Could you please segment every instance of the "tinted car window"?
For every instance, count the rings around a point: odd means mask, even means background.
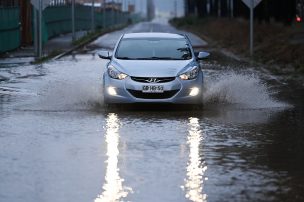
[[[189,45],[185,39],[174,39],[152,38],[142,38],[138,39],[122,39],[117,49],[115,57],[119,59],[127,59],[134,60],[138,59],[153,60],[188,60],[192,58],[191,51]]]

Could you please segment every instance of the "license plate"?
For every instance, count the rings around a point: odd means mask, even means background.
[[[143,86],[142,91],[144,93],[163,93],[164,91],[164,87],[159,85],[155,85],[151,86]]]

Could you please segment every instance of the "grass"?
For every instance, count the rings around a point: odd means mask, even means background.
[[[94,32],[89,32],[84,36],[76,40],[72,43],[74,47],[75,46],[80,46],[90,42],[94,40],[100,36],[101,35],[126,27],[126,25],[119,25],[114,27],[102,29],[98,29]]]
[[[88,32],[87,34],[80,38],[72,42],[73,47],[74,46],[78,46],[88,42],[94,38],[98,36],[103,33],[103,30],[97,30],[94,32]]]
[[[277,23],[272,23],[268,24],[264,23],[255,23],[254,28],[254,60],[262,63],[271,68],[271,66],[278,66],[281,73],[287,72],[298,73],[304,73],[303,69],[304,63],[304,57],[302,56],[304,52],[304,31],[303,26],[299,25],[287,26]],[[184,18],[172,19],[170,23],[180,29],[184,29],[195,33],[206,40],[213,45],[224,48],[238,55],[245,57],[249,57],[249,24],[247,20],[238,18],[203,18],[201,19],[193,17],[188,17]]]
[[[47,55],[40,58],[38,58],[33,62],[31,63],[34,64],[40,64],[45,62],[53,58],[62,53],[63,53],[63,50],[54,50]]]
[[[104,34],[118,30],[123,28],[129,25],[130,24],[126,24],[124,25],[120,25],[109,28],[103,29],[98,29],[94,32],[89,32],[84,36],[72,42],[73,47],[71,50],[67,51],[59,50],[55,50],[51,52],[47,55],[37,59],[32,63],[35,64],[40,64],[45,62],[56,57],[59,58],[72,52],[73,50],[78,49],[95,40],[100,36]]]

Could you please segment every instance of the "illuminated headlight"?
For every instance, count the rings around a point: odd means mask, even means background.
[[[114,67],[115,66],[110,65],[108,67],[108,73],[111,78],[121,80],[125,79],[128,75],[120,72]]]
[[[108,87],[107,90],[108,94],[112,96],[118,95],[117,94],[116,89],[113,87]]]
[[[189,94],[191,96],[197,96],[198,95],[200,90],[198,89],[200,88],[195,87],[193,88],[191,88],[191,90]]]
[[[195,65],[192,69],[184,73],[179,76],[182,80],[190,80],[194,79],[198,76],[199,72],[199,68],[196,66]]]

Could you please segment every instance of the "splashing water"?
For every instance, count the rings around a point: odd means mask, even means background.
[[[287,107],[288,105],[284,103],[277,101],[271,97],[271,93],[268,89],[265,83],[262,82],[257,76],[253,75],[248,75],[233,73],[230,73],[219,76],[217,79],[211,80],[207,80],[205,83],[205,89],[203,94],[204,98],[204,103],[205,105],[217,103],[228,104],[236,104],[242,107],[255,109],[268,108],[276,108]]]
[[[216,79],[206,81],[203,95],[204,97],[204,105],[217,104],[233,104],[241,108],[257,109],[270,108],[284,108],[289,106],[285,103],[280,102],[271,97],[271,93],[265,83],[262,82],[257,76],[232,73],[228,73],[220,76]],[[74,80],[68,80],[66,81],[54,82],[49,83],[49,87],[46,89],[46,93],[41,98],[44,108],[55,110],[68,110],[98,108],[103,108],[103,96],[101,82],[84,80],[80,81]]]
[[[38,90],[39,98],[39,102],[33,107],[45,110],[88,110],[103,109],[103,101],[102,84],[100,76],[102,72],[100,62],[99,60],[95,60],[84,59],[76,62],[64,63],[64,69],[62,69],[61,63],[49,64],[50,68],[55,73],[50,75],[49,81],[46,85],[42,85],[42,89]],[[203,93],[205,105],[224,104],[234,104],[240,108],[254,109],[271,108],[284,108],[290,105],[278,101],[273,98],[270,91],[266,85],[258,76],[251,74],[240,74],[233,72],[228,72],[215,77],[206,77],[206,80]],[[88,67],[87,63],[89,60],[90,64]]]
[[[103,99],[101,75],[102,71],[102,65],[100,60],[92,59],[89,57],[85,57],[78,61],[58,61],[44,65],[49,71],[44,80],[39,83],[39,89],[37,89],[38,95],[35,101],[35,104],[30,104],[26,107],[30,110],[62,111],[93,110],[99,110],[103,108]],[[47,79],[47,83],[43,82]]]
[[[40,99],[41,106],[46,109],[57,110],[67,110],[84,109],[88,109],[96,107],[103,107],[102,86],[95,82],[83,81],[79,82],[67,81],[65,82],[53,82],[49,84],[49,86],[42,95]]]

